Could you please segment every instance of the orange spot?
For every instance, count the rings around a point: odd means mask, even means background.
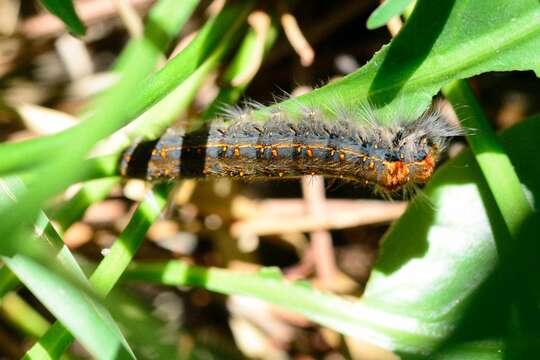
[[[278,155],[278,153],[277,148],[276,150],[275,148],[271,150],[271,153],[272,157],[277,157]]]
[[[383,162],[385,172],[385,176],[382,178],[381,185],[388,190],[393,190],[397,189],[406,184],[409,180],[409,169],[408,164],[404,163],[400,161],[390,162]]]
[[[279,177],[283,177],[284,173],[283,172],[279,172],[278,175]]]
[[[166,158],[167,156],[167,150],[165,149],[161,149],[159,153],[162,158]]]
[[[239,176],[242,177],[244,176],[244,172],[242,171],[240,171]]]
[[[234,151],[234,155],[235,157],[239,157],[240,155],[240,150],[238,146],[235,146]]]
[[[342,161],[346,160],[345,159],[345,154],[341,152],[339,155],[339,159]]]
[[[369,169],[373,170],[374,168],[374,162],[372,159],[369,164]]]
[[[313,157],[313,153],[312,149],[308,148],[306,150],[306,155],[309,157]]]
[[[222,146],[222,151],[225,152],[227,151],[227,146]]]

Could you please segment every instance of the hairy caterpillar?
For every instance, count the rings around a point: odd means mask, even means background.
[[[151,181],[163,181],[185,178],[238,177],[247,179],[294,178],[306,175],[320,175],[356,182],[369,186],[384,194],[392,194],[398,191],[408,191],[416,185],[426,183],[433,173],[437,160],[449,137],[461,134],[461,130],[453,126],[436,110],[431,109],[413,121],[396,121],[387,125],[379,123],[371,111],[362,111],[358,114],[346,112],[337,113],[330,119],[320,111],[305,109],[298,119],[281,111],[271,112],[256,120],[250,110],[229,111],[228,118],[213,120],[197,130],[187,132],[177,128],[171,128],[158,140],[135,145],[126,151],[121,160],[120,171],[123,176],[142,178]]]

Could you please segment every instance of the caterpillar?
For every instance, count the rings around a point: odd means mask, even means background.
[[[432,108],[413,121],[398,120],[388,124],[378,121],[372,111],[361,111],[357,113],[342,111],[331,117],[318,110],[305,109],[300,116],[295,117],[279,110],[267,113],[260,118],[260,111],[254,116],[255,109],[229,111],[228,117],[216,119],[193,131],[170,127],[158,140],[137,144],[125,151],[121,159],[120,172],[122,176],[141,178],[151,181],[166,181],[185,178],[237,177],[247,179],[295,178],[306,175],[318,175],[350,181],[373,187],[378,192],[389,194],[409,190],[429,180],[435,168],[437,161],[449,138],[461,134],[461,129],[454,127],[436,109]]]

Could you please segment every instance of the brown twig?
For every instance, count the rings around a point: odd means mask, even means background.
[[[326,38],[338,28],[352,19],[358,17],[369,9],[370,9],[371,5],[370,1],[350,1],[344,3],[335,10],[313,25],[303,29],[306,37],[310,39],[310,44],[316,44]],[[267,65],[271,65],[276,63],[290,52],[290,47],[286,44],[277,44],[265,64]]]
[[[133,5],[127,0],[112,0],[118,12],[119,16],[131,37],[136,38],[142,36],[144,26],[142,21],[136,10]]]
[[[309,232],[319,229],[340,229],[371,224],[388,223],[401,216],[406,207],[406,202],[389,202],[378,200],[340,200],[334,199],[326,200],[323,211],[324,217],[305,215],[305,203],[299,199],[278,199],[266,200],[255,203],[244,200],[235,200],[233,207],[233,216],[242,219],[232,225],[231,231],[234,236],[250,233],[262,236],[298,232]]]
[[[299,55],[301,64],[306,67],[311,65],[315,57],[315,53],[313,49],[303,34],[301,30],[295,17],[284,8],[280,16],[280,20],[285,34],[289,42],[298,55]]]
[[[266,39],[270,30],[271,20],[269,16],[265,12],[259,11],[255,11],[250,14],[247,20],[250,26],[252,27],[256,34],[255,45],[252,51],[251,60],[246,68],[245,67],[241,73],[231,80],[231,86],[239,86],[248,83],[255,75],[258,71],[262,62],[264,56]]]
[[[315,266],[317,274],[321,281],[321,284],[326,288],[331,286],[335,279],[338,273],[337,266],[335,262],[335,254],[333,248],[332,239],[329,231],[322,228],[315,228],[310,232],[311,246],[315,260]],[[314,218],[318,223],[322,224],[327,215],[324,213],[326,200],[325,195],[324,178],[321,176],[304,176],[302,179],[302,189],[308,214]]]

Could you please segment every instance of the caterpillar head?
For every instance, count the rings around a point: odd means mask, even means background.
[[[376,126],[371,129],[370,140],[374,144],[370,152],[374,158],[379,159],[377,173],[376,186],[382,191],[393,193],[401,189],[424,184],[429,181],[435,169],[437,161],[441,153],[445,148],[450,137],[464,134],[463,130],[454,126],[437,111],[430,110],[414,121],[401,123],[390,126]]]

